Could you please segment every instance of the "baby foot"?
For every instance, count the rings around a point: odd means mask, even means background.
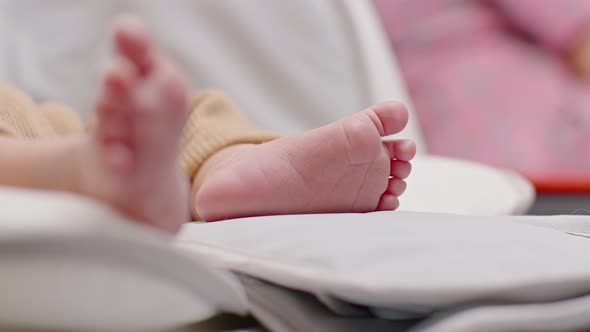
[[[195,198],[195,209],[202,218],[210,221],[247,216],[281,214],[360,212],[395,210],[399,205],[398,197],[404,192],[406,185],[403,180],[410,174],[411,168],[409,161],[414,157],[416,150],[415,144],[408,140],[382,140],[384,136],[400,132],[407,124],[408,112],[400,103],[388,102],[370,108],[323,127],[301,134],[282,138],[260,145],[241,145],[224,149],[208,161],[203,170],[205,174],[200,187]]]
[[[114,40],[121,57],[106,74],[103,84],[103,92],[97,105],[98,123],[94,133],[81,148],[79,182],[80,192],[111,204],[135,219],[171,233],[177,232],[182,223],[189,220],[188,191],[188,180],[176,165],[177,149],[182,129],[187,117],[188,103],[187,90],[181,74],[173,65],[155,53],[145,29],[139,21],[130,18],[119,21],[114,32]]]

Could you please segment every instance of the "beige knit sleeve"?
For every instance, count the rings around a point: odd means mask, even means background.
[[[41,139],[58,136],[62,136],[83,133],[83,128],[82,123],[77,113],[65,105],[53,102],[45,103],[41,105],[37,105],[27,94],[5,83],[0,82],[0,135],[7,135],[15,138],[26,139]]]
[[[17,138],[24,139],[35,139],[55,136],[55,133],[48,121],[37,111],[37,106],[31,98],[23,92],[5,83],[0,82],[0,135],[6,135]]]
[[[179,158],[179,162],[192,181],[200,168],[207,159],[219,150],[232,145],[249,143],[254,144],[263,143],[277,138],[281,135],[274,132],[257,128],[241,115],[234,104],[225,96],[221,93],[213,90],[205,90],[194,97],[191,102],[191,113],[184,130]]]
[[[85,129],[80,117],[74,110],[67,105],[55,102],[45,102],[38,107],[38,111],[45,117],[55,132],[59,136],[66,136],[70,135],[81,134],[85,132]]]

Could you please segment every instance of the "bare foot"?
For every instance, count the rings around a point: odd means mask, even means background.
[[[114,41],[121,57],[105,75],[102,94],[97,106],[98,124],[94,133],[79,144],[79,166],[77,186],[80,193],[108,202],[135,219],[171,233],[177,232],[182,223],[189,220],[188,190],[188,180],[176,164],[177,148],[188,110],[188,98],[184,80],[178,70],[153,50],[149,36],[141,22],[127,17],[118,23],[114,31]]]
[[[228,148],[219,152],[206,163],[195,180],[202,183],[194,199],[196,210],[201,217],[210,221],[259,215],[315,213],[360,212],[395,210],[399,205],[398,197],[404,192],[406,185],[404,181],[411,171],[410,160],[414,157],[416,150],[415,143],[407,140],[382,140],[382,137],[397,133],[407,125],[408,113],[404,106],[398,103],[389,102],[380,104],[323,127],[301,134],[282,138],[260,145],[241,145]]]

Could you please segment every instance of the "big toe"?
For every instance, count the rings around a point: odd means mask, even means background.
[[[132,16],[122,16],[116,21],[113,31],[113,38],[118,51],[136,65],[140,72],[140,73],[145,74],[151,69],[154,59],[153,48],[150,34],[144,24],[139,18]]]
[[[392,135],[401,132],[406,126],[408,122],[409,116],[407,109],[403,104],[393,101],[389,101],[373,105],[368,111],[377,128],[382,136]]]

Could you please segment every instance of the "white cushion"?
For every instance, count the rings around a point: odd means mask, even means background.
[[[194,256],[183,255],[172,247],[171,239],[123,218],[101,204],[75,196],[57,193],[33,192],[0,188],[0,205],[2,209],[0,228],[0,325],[47,330],[122,330],[137,331],[154,330],[191,323],[208,317],[221,310],[243,314],[246,307],[245,295],[234,279],[227,274],[211,269]]]

